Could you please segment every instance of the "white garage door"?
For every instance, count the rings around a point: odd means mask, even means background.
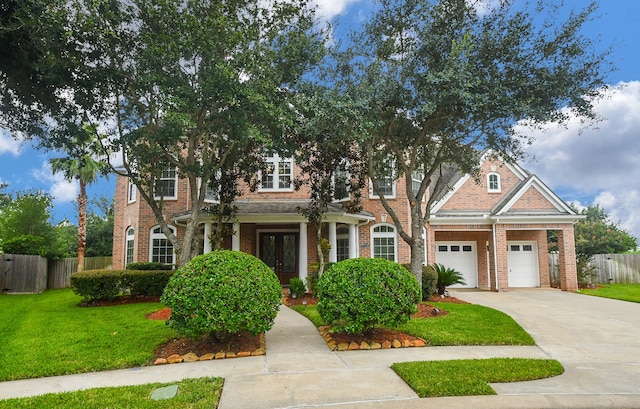
[[[539,287],[539,276],[538,259],[537,242],[517,242],[507,242],[508,282],[509,287]]]
[[[477,279],[477,249],[476,242],[436,242],[436,262],[459,271],[464,277],[466,285],[456,285],[450,287],[454,288],[477,288],[478,284]]]

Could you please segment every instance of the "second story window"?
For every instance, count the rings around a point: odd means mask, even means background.
[[[393,160],[388,159],[385,163],[383,168],[377,170],[376,173],[377,185],[380,192],[384,197],[395,197],[395,184],[393,164]],[[371,185],[371,197],[379,197],[378,193]]]
[[[292,190],[293,170],[293,158],[282,158],[278,155],[274,153],[265,158],[266,168],[262,173],[261,180],[261,190]]]
[[[415,196],[418,192],[421,186],[424,176],[424,174],[421,169],[417,169],[419,170],[414,170],[412,173],[412,191]]]
[[[129,179],[128,190],[128,202],[135,202],[136,200],[137,192],[137,188],[135,184],[130,180]]]
[[[335,201],[339,201],[349,199],[350,195],[349,190],[349,181],[350,175],[346,168],[346,164],[335,171],[333,177],[334,192],[333,196]]]
[[[154,193],[154,199],[177,199],[177,191],[178,177],[176,168],[171,166],[165,166],[162,170],[160,177],[156,179]]]
[[[487,175],[488,188],[488,192],[500,192],[501,190],[500,175],[497,173],[491,173]]]

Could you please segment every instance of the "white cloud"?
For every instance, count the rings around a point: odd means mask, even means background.
[[[50,184],[49,192],[57,203],[64,203],[71,202],[76,199],[79,192],[79,186],[77,181],[70,182],[65,179],[61,172],[54,174],[48,161],[47,162],[43,162],[41,168],[37,169],[32,172],[33,177],[47,184]]]
[[[361,0],[314,0],[313,3],[318,6],[318,14],[320,18],[324,19],[329,20],[335,17],[344,12],[346,8],[352,4],[359,2]]]
[[[525,166],[535,173],[566,200],[578,200],[584,204],[599,204],[610,216],[612,222],[620,222],[621,226],[635,236],[640,238],[640,216],[637,212],[640,208],[640,81],[621,83],[605,98],[598,100],[595,104],[596,112],[604,119],[593,127],[585,129],[578,119],[572,119],[566,127],[552,125],[541,131],[532,131],[534,141],[527,153],[535,156],[536,160]]]
[[[9,132],[4,129],[0,128],[0,155],[6,153],[10,153],[17,157],[20,155],[20,149],[22,145],[22,140],[17,140],[12,137]]]

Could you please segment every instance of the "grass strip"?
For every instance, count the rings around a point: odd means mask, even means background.
[[[128,368],[146,364],[153,358],[154,350],[162,343],[174,336],[174,331],[167,327],[164,322],[146,319],[146,315],[163,307],[157,303],[144,303],[104,307],[77,307],[81,299],[68,289],[60,290],[50,290],[38,295],[0,295],[0,363],[0,381]]]
[[[494,358],[488,359],[406,362],[393,364],[392,368],[421,398],[451,396],[491,395],[496,393],[488,383],[497,383],[526,381],[551,377],[562,374],[564,370],[561,364],[555,360],[526,359],[518,358]]]
[[[596,289],[580,289],[579,292],[583,294],[632,302],[640,303],[640,284],[612,284],[610,285],[602,285]]]
[[[48,394],[34,397],[0,400],[0,409],[44,408],[73,409],[133,408],[138,409],[205,409],[216,408],[221,394],[223,382],[222,378],[200,378],[198,379],[190,379],[168,384],[149,384],[137,386],[98,388],[81,391],[56,394]],[[151,400],[151,394],[155,389],[166,386],[175,384],[179,386],[178,393],[175,397],[164,400]]]
[[[472,345],[535,345],[533,338],[518,324],[508,315],[496,310],[487,307],[471,304],[435,303],[428,303],[447,311],[447,315],[431,318],[413,318],[407,323],[395,329],[423,339],[430,345],[437,346]],[[301,305],[291,307],[312,321],[316,327],[326,325],[318,313],[315,305]]]

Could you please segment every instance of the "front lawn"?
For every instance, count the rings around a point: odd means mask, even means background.
[[[640,284],[613,284],[609,285],[602,285],[596,289],[580,289],[579,292],[583,294],[615,299],[620,300],[640,303]]]
[[[421,398],[430,397],[453,396],[487,395],[496,394],[488,383],[496,383],[526,381],[546,378],[562,374],[564,370],[560,363],[554,360],[511,358],[494,358],[488,359],[406,362],[393,364],[392,368]]]
[[[68,289],[50,290],[38,295],[0,295],[0,366],[0,381],[118,369],[144,365],[153,358],[156,347],[171,338],[175,333],[162,322],[144,318],[148,314],[159,309],[163,306],[155,302],[105,307],[77,307],[81,299]]]
[[[448,315],[431,318],[413,318],[407,323],[395,329],[423,339],[430,345],[436,346],[453,345],[535,345],[533,338],[518,324],[508,315],[496,310],[487,307],[471,304],[460,304],[435,302],[430,304],[447,311]],[[320,318],[315,305],[300,305],[291,307],[308,318],[318,327],[326,324]]]
[[[150,384],[135,386],[90,389],[82,391],[43,395],[34,397],[0,400],[0,409],[43,408],[72,409],[131,408],[142,409],[204,409],[216,408],[221,394],[223,382],[221,378],[202,378],[198,379],[189,379],[170,384]],[[175,397],[164,400],[155,400],[151,399],[152,392],[156,389],[165,386],[178,384],[178,393]]]

